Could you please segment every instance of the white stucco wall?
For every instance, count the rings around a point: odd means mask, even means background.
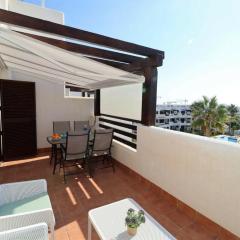
[[[8,0],[0,0],[0,8],[3,9],[8,10]]]
[[[64,24],[64,13],[53,9],[51,9],[34,4],[29,3],[18,0],[0,0],[0,8],[11,11],[21,14],[53,22],[60,24]],[[22,32],[21,31],[28,33],[39,35],[47,37],[52,37],[52,35],[38,31],[36,31],[24,28],[25,29],[16,26],[12,26],[10,27],[13,31],[14,30]],[[61,39],[65,39],[62,37],[56,37],[55,35],[55,38]]]
[[[220,140],[211,139],[204,137],[162,129],[154,127],[147,127],[139,125],[138,129],[137,144],[137,151],[134,151],[118,143],[114,143],[113,155],[116,159],[154,183],[174,196],[225,228],[239,236],[240,236],[240,190],[239,186],[240,178],[240,145],[232,143],[221,142]]]
[[[36,105],[37,139],[37,147],[40,148],[50,147],[46,140],[46,137],[52,134],[53,128],[52,121],[65,121],[84,120],[88,120],[93,114],[93,99],[64,98],[64,86],[62,85],[49,82],[45,81],[42,79],[34,77],[17,72],[13,72],[11,73],[4,73],[0,74],[0,78],[27,81],[35,82],[36,86]]]
[[[133,84],[129,85],[114,87],[103,89],[101,89],[101,113],[103,114],[107,114],[115,116],[123,117],[137,120],[141,120],[142,108],[142,93],[143,89],[142,84]],[[108,100],[111,99],[111,101]]]
[[[18,0],[0,0],[0,8],[2,8],[6,10],[12,11],[29,16],[38,18],[50,21],[61,24],[64,24],[64,14],[61,12],[51,9],[41,7],[41,6],[25,2]]]
[[[6,70],[8,71],[0,71],[0,79],[9,79],[27,81],[31,81],[36,83],[36,106],[37,128],[37,147],[40,148],[50,147],[46,140],[46,137],[52,134],[53,127],[52,124],[53,121],[70,120],[70,121],[79,120],[88,120],[91,115],[93,115],[93,100],[87,99],[68,98],[64,98],[64,86],[59,84],[55,84],[47,81],[38,77],[33,77],[29,75],[18,72],[13,72]],[[64,14],[58,11],[52,9],[44,8],[40,6],[33,4],[28,3],[17,0],[0,0],[0,8],[16,12],[22,14],[50,21],[61,24],[64,24]],[[31,30],[27,31],[31,33],[35,32]],[[48,34],[42,34],[40,35],[48,36]]]

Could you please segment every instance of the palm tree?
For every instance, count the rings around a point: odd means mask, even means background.
[[[200,129],[201,133],[205,136],[212,136],[212,134],[215,134],[220,132],[223,133],[225,129],[227,120],[228,118],[226,107],[224,105],[218,104],[216,96],[209,99],[208,97],[204,96],[203,95],[203,100],[198,101],[194,102],[191,106],[192,114],[193,119],[192,124],[193,129]]]
[[[237,106],[233,104],[232,104],[228,106],[227,105],[227,110],[229,115],[229,119],[228,123],[229,129],[229,133],[233,135],[234,134],[234,130],[236,130],[240,128],[240,117],[238,113],[239,113],[239,110]]]

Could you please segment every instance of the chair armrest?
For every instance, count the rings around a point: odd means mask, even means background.
[[[24,199],[25,198],[31,197],[41,193],[47,192],[47,184],[46,180],[42,179],[37,180],[27,181],[14,183],[2,184],[0,186],[0,206],[7,203],[13,202]]]
[[[27,226],[44,222],[50,227],[48,228],[54,229],[55,223],[55,219],[53,211],[50,207],[47,209],[39,210],[25,213],[9,215],[5,216],[0,216],[0,232]]]
[[[4,232],[0,232],[0,240],[18,240],[22,239],[41,240],[47,240],[48,238],[48,227],[46,223],[42,223],[38,224],[25,227],[9,230]]]

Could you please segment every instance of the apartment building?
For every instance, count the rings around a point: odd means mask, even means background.
[[[190,106],[191,105],[174,103],[174,104],[170,103],[166,103],[166,104],[157,105],[156,110],[156,126],[168,129],[180,131],[187,132],[191,131],[191,127],[192,119]]]

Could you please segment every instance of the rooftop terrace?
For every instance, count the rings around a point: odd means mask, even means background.
[[[117,168],[114,174],[110,168],[96,170],[94,178],[88,178],[82,174],[69,176],[66,184],[64,184],[62,176],[58,174],[52,175],[52,168],[49,164],[49,154],[42,154],[35,158],[32,158],[3,163],[0,168],[1,173],[0,178],[1,183],[43,178],[47,180],[49,193],[53,207],[56,220],[56,229],[55,227],[56,240],[82,240],[87,239],[87,214],[90,209],[125,198],[130,197],[136,200],[147,211],[163,226],[178,239],[191,240],[221,240],[240,239],[230,235],[224,230],[185,205],[168,194],[121,165],[117,163]],[[93,239],[99,239],[94,232]]]
[[[0,30],[0,66],[2,131],[1,135],[0,183],[15,182],[36,179],[47,179],[48,190],[54,210],[56,221],[56,239],[60,240],[87,239],[87,215],[89,210],[124,198],[133,198],[176,238],[187,240],[207,239],[223,240],[240,239],[240,189],[237,185],[240,181],[240,149],[239,145],[199,136],[152,127],[155,123],[157,83],[157,68],[163,64],[164,52],[155,49],[70,27],[48,18],[37,19],[38,15],[27,16],[21,11],[14,12],[0,9],[0,21],[5,24]],[[45,149],[51,147],[45,138],[52,134],[52,121],[88,121],[94,114],[96,119],[96,127],[114,128],[114,137],[112,155],[118,162],[115,174],[111,169],[97,170],[92,179],[82,174],[69,176],[65,185],[61,174],[52,175],[52,167],[49,163],[49,154]],[[64,92],[66,86],[84,93],[96,89],[94,99],[66,98]],[[20,154],[27,156],[31,154],[36,157],[19,160]],[[35,156],[36,150],[46,153]],[[129,89],[121,88],[123,83],[128,85]],[[99,239],[95,233],[93,239]],[[137,112],[131,116],[133,109]],[[137,81],[139,88],[134,87]],[[109,87],[109,93],[104,87]],[[10,162],[15,157],[19,158]]]

